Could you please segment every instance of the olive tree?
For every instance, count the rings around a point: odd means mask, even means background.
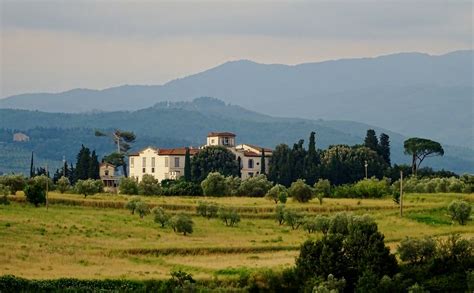
[[[144,174],[142,178],[142,179],[138,185],[138,190],[139,194],[144,195],[158,195],[160,192],[160,186],[158,180],[152,175],[148,174]]]
[[[289,195],[295,200],[299,202],[308,202],[313,196],[313,191],[311,187],[305,183],[305,181],[301,179],[296,180],[298,181],[292,183],[288,191]]]
[[[59,178],[56,184],[58,189],[60,192],[62,194],[67,191],[70,187],[70,182],[68,178],[63,176],[60,178]]]
[[[276,205],[282,198],[282,194],[284,194],[287,198],[287,192],[288,194],[286,187],[280,184],[277,184],[271,188],[267,193],[265,196],[268,200],[271,200],[275,202]]]
[[[230,226],[231,227],[235,225],[240,222],[240,216],[235,209],[223,208],[222,207],[219,211],[219,215],[220,219],[224,222],[226,226]]]
[[[225,181],[225,177],[219,173],[217,172],[212,172],[208,174],[208,176],[201,183],[201,185],[204,195],[209,196],[224,196],[227,191],[227,187]]]
[[[75,189],[77,193],[84,195],[85,199],[88,195],[93,195],[102,191],[103,187],[103,184],[101,180],[87,179],[85,180],[78,180],[75,186]]]
[[[183,233],[184,237],[188,234],[192,234],[193,233],[193,229],[194,223],[191,218],[187,215],[183,214],[178,214],[180,215],[173,216],[170,220],[170,224],[174,231],[179,233]]]
[[[121,194],[136,195],[138,194],[138,186],[137,181],[133,178],[128,178],[124,177],[120,179],[119,190]]]
[[[141,201],[139,198],[134,198],[127,202],[127,205],[126,203],[125,208],[129,210],[131,212],[132,216],[135,212],[136,207],[137,203]]]
[[[219,207],[218,205],[214,203],[204,202],[199,202],[198,205],[197,210],[197,214],[208,219],[212,218],[217,217]]]
[[[466,221],[470,218],[472,207],[468,202],[460,200],[455,200],[450,203],[448,207],[448,211],[452,218],[454,220],[458,221],[460,225],[465,225]]]
[[[46,193],[45,189],[39,182],[32,180],[30,180],[24,189],[24,191],[27,201],[33,204],[37,207],[41,204],[45,203],[46,201]]]
[[[331,185],[329,180],[325,179],[319,179],[314,185],[314,190],[315,194],[319,201],[322,206],[324,196],[325,197],[329,197],[331,193]]]
[[[165,212],[163,208],[159,207],[155,207],[152,211],[152,213],[154,216],[154,222],[160,224],[162,228],[166,226],[168,223],[171,217]]]
[[[138,201],[135,206],[135,213],[136,211],[139,215],[142,220],[146,215],[150,214],[150,209],[147,203],[146,203],[142,201]]]

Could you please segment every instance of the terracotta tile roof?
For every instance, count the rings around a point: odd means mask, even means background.
[[[250,151],[245,151],[243,152],[244,156],[249,157],[261,157],[261,155],[257,153]]]
[[[171,149],[159,149],[158,152],[159,155],[170,155],[185,156],[186,152],[186,148],[175,148]],[[195,155],[201,150],[194,148],[190,148],[189,150],[191,156]]]
[[[234,133],[228,132],[209,132],[208,135],[208,137],[212,137],[219,136],[217,137],[228,136],[235,137],[236,135]]]
[[[269,148],[264,148],[258,146],[245,143],[242,145],[246,145],[252,148],[257,149],[257,150],[262,151],[262,149],[264,149],[266,153],[267,152],[272,152],[273,150]]]

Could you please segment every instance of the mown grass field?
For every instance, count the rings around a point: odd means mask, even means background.
[[[214,198],[196,197],[141,197],[152,206],[160,205],[170,213],[183,212],[192,215],[195,225],[193,234],[186,236],[174,233],[170,228],[160,228],[151,215],[141,219],[136,215],[132,215],[122,207],[130,197],[104,194],[84,198],[79,195],[50,193],[50,204],[48,210],[44,207],[36,208],[24,202],[22,194],[12,198],[12,203],[6,206],[0,205],[0,275],[9,274],[35,279],[68,277],[83,278],[124,278],[135,279],[168,278],[170,270],[183,269],[197,278],[233,278],[246,271],[265,268],[279,269],[293,265],[300,244],[307,239],[321,237],[319,233],[309,234],[301,228],[296,231],[285,225],[280,226],[273,218],[275,204],[263,198],[233,197]],[[474,220],[463,226],[452,222],[446,211],[447,205],[454,199],[463,199],[474,203],[474,195],[448,194],[408,194],[405,198],[404,218],[400,218],[398,208],[390,198],[380,199],[325,199],[322,206],[316,199],[306,204],[289,201],[286,208],[299,210],[309,215],[328,214],[345,211],[357,214],[368,214],[374,217],[386,238],[386,243],[395,251],[397,245],[405,236],[418,237],[426,235],[443,236],[453,233],[459,233],[466,237],[474,237]],[[218,219],[209,220],[195,215],[195,209],[199,201],[212,201],[224,206],[236,207],[243,219],[236,227],[227,227]]]

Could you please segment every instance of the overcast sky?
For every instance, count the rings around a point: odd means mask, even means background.
[[[257,62],[293,64],[343,58],[376,56],[393,53],[414,51],[436,54],[462,49],[472,49],[473,34],[472,27],[473,9],[471,1],[404,0],[394,1],[302,1],[281,2],[259,1],[175,1],[169,2],[147,1],[43,1],[1,0],[1,48],[0,97],[29,92],[58,92],[74,88],[91,88],[100,89],[125,84],[161,84],[173,79],[202,71],[230,60],[249,59]]]

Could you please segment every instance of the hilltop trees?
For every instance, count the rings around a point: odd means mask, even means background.
[[[417,171],[420,165],[426,157],[440,156],[444,156],[444,150],[440,143],[427,139],[415,137],[405,140],[404,144],[404,148],[405,154],[412,155],[412,174],[417,175]]]

